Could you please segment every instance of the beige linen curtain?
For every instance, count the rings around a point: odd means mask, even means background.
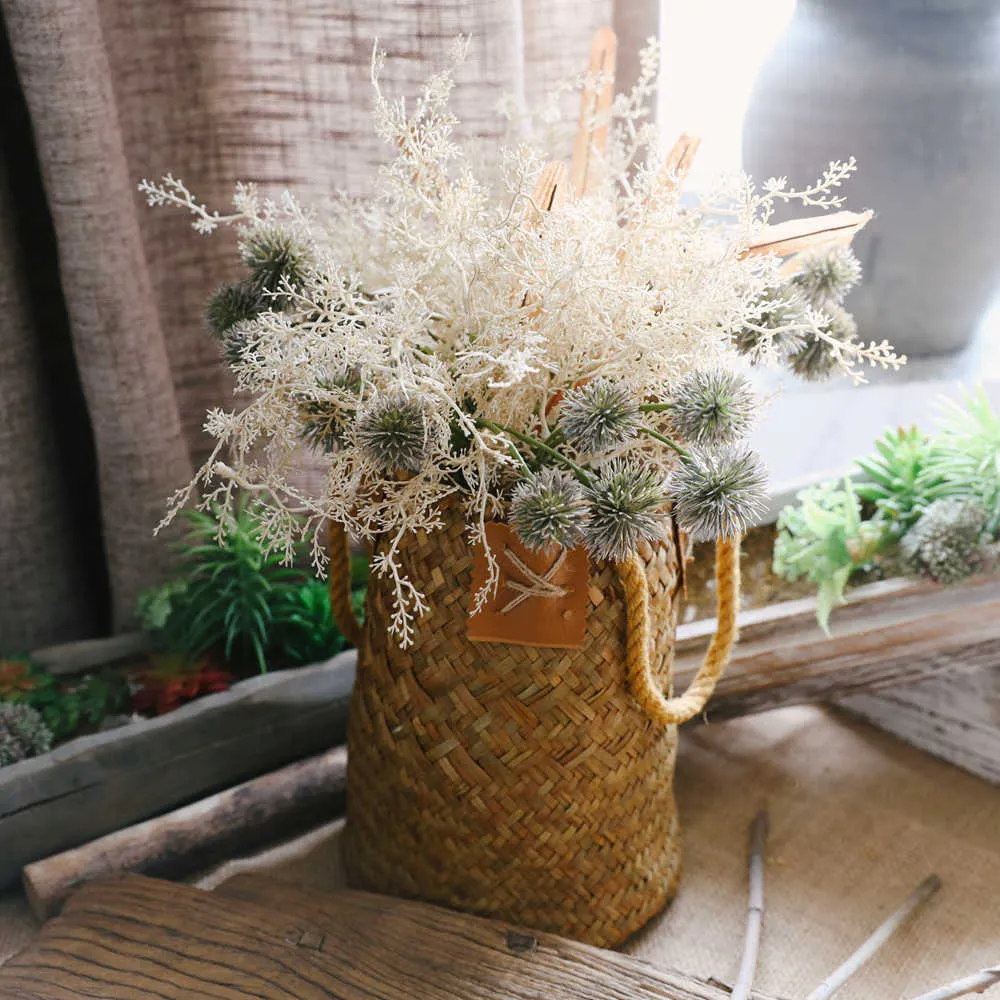
[[[384,151],[370,129],[368,67],[375,36],[390,55],[384,80],[393,93],[411,93],[442,59],[456,34],[472,36],[471,61],[463,68],[456,106],[471,131],[487,135],[498,127],[492,110],[498,95],[523,80],[528,99],[581,68],[592,32],[613,20],[630,50],[656,28],[656,0],[562,0],[3,0],[3,130],[0,145],[0,655],[129,626],[138,591],[161,578],[170,550],[151,536],[168,496],[187,480],[209,444],[201,428],[206,409],[229,401],[229,385],[201,321],[202,303],[215,285],[234,276],[232,234],[199,237],[180,214],[147,209],[135,186],[140,178],[172,171],[210,204],[225,208],[235,179],[254,180],[267,192],[289,187],[305,195],[364,190]]]

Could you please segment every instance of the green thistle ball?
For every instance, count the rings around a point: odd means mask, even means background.
[[[254,347],[260,334],[256,327],[250,321],[245,321],[236,324],[226,332],[221,341],[222,354],[226,362],[231,368],[235,368],[257,357]]]
[[[299,406],[299,416],[302,426],[301,434],[306,443],[327,454],[331,453],[337,449],[341,443],[344,425],[342,411],[333,401],[313,399],[301,402]]]
[[[771,289],[758,304],[757,311],[748,318],[756,328],[746,326],[734,333],[732,338],[735,349],[752,363],[760,361],[770,347],[783,357],[800,345],[802,338],[801,331],[782,329],[786,327],[800,327],[807,323],[806,304],[800,295],[790,288]]]
[[[828,379],[841,369],[834,349],[829,342],[811,334],[806,334],[801,346],[789,353],[786,362],[792,372],[807,381],[820,381]],[[851,343],[855,338],[857,327],[853,317],[840,306],[830,306],[821,328],[837,341],[846,345]]]
[[[980,567],[984,553],[986,511],[978,504],[959,498],[945,498],[932,503],[901,541],[900,550],[906,570],[918,572],[942,584],[954,584],[974,574]]]
[[[746,378],[738,373],[720,370],[716,371],[693,371],[682,376],[671,390],[668,411],[672,428],[681,439],[697,447],[711,447],[733,444],[746,435],[752,424],[758,401]]]
[[[399,391],[391,391],[379,397],[360,414],[356,431],[356,440],[362,451],[386,474],[399,470],[418,472],[425,462],[429,448],[429,430],[426,412],[423,404]]]
[[[266,307],[260,292],[251,284],[247,282],[223,284],[209,298],[205,312],[205,321],[209,331],[221,342],[231,329],[239,323],[256,318]]]
[[[766,510],[766,472],[758,456],[748,449],[742,449],[690,454],[681,460],[670,480],[674,514],[680,527],[696,541],[740,538]]]
[[[510,523],[519,538],[530,549],[543,549],[553,544],[569,548],[579,545],[583,538],[583,529],[587,516],[587,507],[581,486],[571,476],[557,469],[546,468],[528,480],[516,485],[510,504]]]
[[[25,704],[0,703],[0,767],[15,763],[48,752],[51,748],[53,740],[52,733],[37,710]]]
[[[287,229],[276,225],[269,225],[255,230],[245,235],[241,241],[240,248],[243,263],[250,270],[253,283],[260,290],[273,293],[280,291],[284,281],[295,291],[304,284],[311,257],[309,246]]]
[[[558,424],[569,443],[580,453],[590,455],[604,453],[636,437],[639,425],[639,410],[636,402],[627,388],[606,378],[596,378],[578,389],[568,391],[560,405]]]
[[[792,286],[799,290],[808,302],[816,308],[826,309],[831,305],[839,305],[851,289],[860,282],[862,275],[861,263],[849,247],[836,247],[832,249],[811,251],[802,258],[802,270],[792,278]]]
[[[584,494],[589,506],[589,518],[584,530],[585,543],[593,558],[621,562],[633,553],[641,539],[652,541],[660,538],[666,515],[667,493],[664,478],[659,472],[623,458],[617,458],[602,467],[593,481],[584,488]]]
[[[336,399],[314,397],[303,393],[296,396],[302,437],[308,444],[327,454],[331,453],[342,445],[345,428],[345,416],[343,408]],[[355,394],[361,382],[355,371],[344,374],[317,379],[317,389],[329,393],[337,392]]]

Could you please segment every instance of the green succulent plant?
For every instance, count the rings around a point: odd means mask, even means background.
[[[911,530],[902,538],[901,551],[905,567],[911,572],[922,574],[942,584],[955,584],[973,575],[982,567],[988,548],[988,538],[984,538],[985,510],[976,502],[954,497],[937,500],[927,508]]]
[[[29,705],[6,702],[0,702],[0,768],[47,752],[52,748],[53,734],[38,711]]]
[[[129,691],[124,670],[110,667],[81,676],[57,678],[26,657],[16,660],[0,661],[0,703],[13,703],[26,705],[38,711],[56,743],[76,736],[83,728],[97,728],[107,716],[128,711]]]
[[[188,512],[189,532],[180,547],[176,578],[146,592],[139,599],[138,615],[144,628],[152,634],[164,651],[178,653],[193,661],[211,649],[217,649],[230,669],[239,674],[266,672],[269,666],[290,666],[325,658],[343,649],[344,641],[331,616],[327,585],[294,566],[283,565],[282,557],[267,547],[255,504],[243,500],[234,511]],[[354,587],[363,591],[363,581]]]
[[[773,555],[773,572],[791,581],[806,578],[818,585],[817,617],[824,631],[829,631],[829,618],[834,607],[845,602],[844,593],[852,573],[871,562],[883,548],[885,541],[884,527],[875,523],[862,521],[860,502],[848,477],[841,488],[834,482],[806,488],[796,496],[797,504],[786,507],[779,516]]]
[[[928,501],[926,485],[929,475],[927,467],[931,451],[931,443],[926,434],[915,428],[890,430],[875,444],[876,454],[855,461],[863,477],[856,487],[856,493],[861,500],[872,505],[877,517],[885,521],[900,537],[916,522]]]
[[[967,396],[963,405],[946,401],[939,433],[928,436],[915,428],[889,431],[875,444],[875,454],[857,461],[862,480],[855,488],[847,480],[843,491],[833,482],[806,490],[779,516],[773,566],[775,573],[790,580],[806,577],[819,586],[819,619],[825,628],[831,609],[840,602],[850,577],[859,570],[885,567],[924,576],[943,584],[954,584],[997,563],[1000,522],[1000,419],[982,390]]]
[[[940,432],[933,440],[926,466],[918,481],[918,487],[929,503],[946,497],[956,497],[975,501],[987,511],[986,531],[995,535],[1000,527],[1000,415],[993,408],[983,388],[965,396],[964,405],[948,400],[942,401],[942,415],[939,422]]]

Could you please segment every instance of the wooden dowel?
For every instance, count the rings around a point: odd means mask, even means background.
[[[886,919],[864,943],[814,991],[809,994],[806,1000],[828,1000],[858,971],[867,963],[917,908],[927,901],[942,886],[938,875],[931,875],[918,886],[897,910]]]
[[[849,245],[855,235],[873,218],[873,212],[856,213],[844,211],[836,213],[792,220],[764,228],[758,239],[745,250],[744,256],[772,253],[783,256],[824,246]]]
[[[992,986],[1000,984],[1000,964],[994,966],[921,995],[913,1000],[953,1000],[974,993],[983,993]]]
[[[571,180],[573,191],[578,198],[596,187],[599,179],[598,159],[606,146],[608,131],[608,119],[613,99],[617,44],[616,34],[609,26],[596,31],[591,44],[589,71],[593,75],[600,74],[602,79],[600,88],[585,87],[582,95],[580,119],[572,157]]]
[[[658,179],[658,190],[663,191],[672,191],[678,189],[686,178],[692,167],[702,141],[698,135],[683,133],[675,142],[667,156],[661,169]]]
[[[764,909],[764,856],[769,829],[769,816],[767,810],[762,810],[756,816],[751,827],[748,852],[749,886],[747,928],[743,955],[736,983],[732,991],[732,1000],[749,1000],[757,964]]]
[[[568,194],[568,173],[565,165],[561,160],[547,164],[542,170],[531,197],[540,214],[557,210],[565,201]]]
[[[33,912],[41,921],[56,914],[72,891],[85,883],[133,872],[175,879],[218,862],[234,854],[250,850],[342,814],[345,805],[347,748],[340,747],[285,767],[169,813],[123,829],[79,847],[28,865],[23,872],[24,887]]]

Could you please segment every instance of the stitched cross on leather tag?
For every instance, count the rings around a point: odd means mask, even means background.
[[[565,549],[555,546],[539,552],[527,549],[506,524],[491,522],[486,524],[486,535],[489,546],[500,567],[500,584],[482,611],[468,618],[467,635],[471,641],[496,642],[554,648],[582,648],[586,627],[589,574],[589,560],[585,549]],[[474,552],[472,592],[477,593],[487,580],[488,566],[485,552],[480,545]]]

